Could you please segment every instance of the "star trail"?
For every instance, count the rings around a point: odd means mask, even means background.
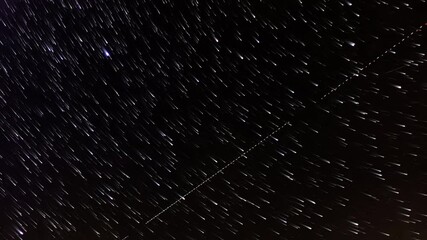
[[[202,186],[213,178],[220,173],[221,173],[227,168],[243,157],[246,157],[247,154],[259,146],[269,138],[287,126],[292,126],[291,122],[288,121],[283,124],[277,128],[271,133],[259,141],[253,146],[233,160],[209,177],[203,181],[194,188],[192,189],[183,196],[161,211],[145,223],[147,224],[151,222],[152,220],[157,219],[160,215],[179,202],[186,199],[184,198]],[[380,55],[360,70],[360,72],[368,67],[387,53],[393,50],[397,46],[402,43],[411,36],[418,31],[421,31],[424,26],[422,24],[419,28],[406,36],[399,42],[392,46],[393,47]],[[355,74],[349,77],[342,82],[331,90],[323,95],[320,99],[321,100],[328,96],[337,90],[347,82],[360,74]],[[394,71],[402,67],[399,67],[388,72]],[[246,202],[248,200],[242,199]],[[254,206],[256,204],[250,203]],[[396,86],[399,88],[401,86]]]
[[[91,1],[15,0],[0,0],[0,240],[61,240],[208,239],[425,239],[427,235],[427,134],[426,33],[425,0],[401,1],[304,0],[172,1],[95,0]]]

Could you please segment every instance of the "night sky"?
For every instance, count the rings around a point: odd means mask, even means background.
[[[116,240],[187,239],[258,240],[427,239],[427,21],[427,2],[423,0],[188,0],[0,0],[0,240]]]

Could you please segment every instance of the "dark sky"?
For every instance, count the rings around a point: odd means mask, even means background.
[[[427,239],[427,135],[426,30],[426,2],[422,0],[403,1],[259,0],[214,1],[78,0],[0,0],[0,239],[46,240],[223,239],[311,239]]]

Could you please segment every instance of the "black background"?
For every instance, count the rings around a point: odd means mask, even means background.
[[[0,238],[5,239],[199,239],[424,239],[427,235],[426,149],[427,120],[425,47],[426,29],[418,31],[391,52],[380,55],[425,23],[425,3],[393,1],[187,1],[37,1],[3,0],[0,5]],[[148,224],[149,219],[252,146],[286,121],[293,122],[259,147]],[[360,73],[322,101],[322,96],[355,73]],[[383,56],[365,69],[377,56]]]

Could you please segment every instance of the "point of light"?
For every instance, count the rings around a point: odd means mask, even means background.
[[[17,230],[19,235],[22,235],[20,236],[24,235],[24,232],[22,230]]]
[[[105,49],[103,49],[103,53],[105,57],[110,57],[111,55],[109,51]]]

